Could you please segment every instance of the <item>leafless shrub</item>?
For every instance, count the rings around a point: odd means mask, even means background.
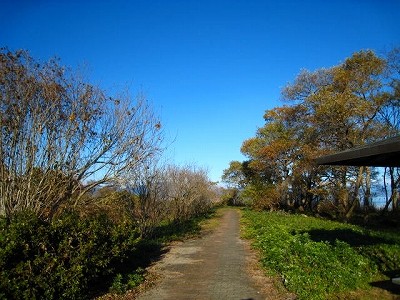
[[[133,173],[143,163],[161,152],[162,134],[160,123],[153,114],[145,98],[141,94],[133,100],[126,94],[117,99],[107,96],[102,90],[81,80],[79,76],[61,67],[56,59],[41,65],[31,58],[27,52],[19,51],[14,53],[2,48],[0,55],[0,215],[9,216],[19,210],[30,209],[43,218],[51,218],[63,204],[74,199],[72,205],[77,205],[84,195],[93,188],[102,184],[119,182],[124,175]]]
[[[168,215],[171,220],[178,221],[184,221],[193,216],[199,215],[209,210],[212,205],[215,198],[215,189],[213,189],[213,185],[208,178],[206,171],[192,166],[186,166],[182,167],[174,166],[168,166],[166,173],[165,183],[167,187]]]
[[[135,197],[135,204],[134,209],[131,214],[131,217],[135,220],[142,235],[151,235],[154,229],[165,217],[165,211],[166,203],[165,199],[166,195],[166,187],[164,182],[165,168],[155,160],[144,161],[138,171],[126,177],[126,181],[124,185]]]

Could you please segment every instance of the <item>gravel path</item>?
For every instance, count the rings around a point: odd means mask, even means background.
[[[201,300],[212,299],[224,300],[229,299],[272,299],[266,295],[264,287],[261,291],[256,281],[247,271],[249,252],[244,241],[239,238],[239,212],[233,209],[228,209],[224,211],[217,229],[201,238],[189,240],[173,246],[163,259],[154,266],[154,270],[162,276],[159,282],[151,289],[137,298],[141,300],[158,299],[197,299]]]

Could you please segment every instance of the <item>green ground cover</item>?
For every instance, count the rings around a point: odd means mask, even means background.
[[[109,293],[122,293],[134,288],[144,281],[146,275],[145,268],[155,259],[161,256],[163,252],[163,247],[166,243],[199,233],[203,221],[211,216],[212,212],[181,222],[163,222],[155,228],[153,236],[141,237],[138,228],[133,223],[114,223],[105,215],[97,215],[82,219],[76,213],[67,213],[52,222],[44,222],[31,213],[18,213],[11,221],[0,217],[0,299],[90,299]]]
[[[255,248],[260,250],[262,266],[269,272],[280,277],[288,290],[297,294],[300,299],[328,299],[337,295],[356,290],[367,290],[371,288],[370,282],[382,280],[397,275],[400,269],[400,233],[368,230],[358,226],[325,220],[317,218],[280,212],[257,212],[244,210],[242,219],[245,237],[251,239]]]

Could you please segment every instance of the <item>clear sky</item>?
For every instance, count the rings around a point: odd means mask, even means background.
[[[89,80],[110,92],[129,86],[133,94],[139,90],[144,92],[161,118],[168,141],[176,140],[169,146],[168,155],[177,164],[192,163],[208,168],[211,180],[218,181],[231,160],[243,160],[240,150],[242,142],[254,135],[258,127],[262,126],[264,110],[283,104],[279,101],[281,89],[295,78],[301,69],[313,70],[338,64],[354,52],[364,49],[371,49],[380,54],[400,44],[400,0],[354,0],[306,1],[198,0],[86,1],[0,0],[0,46],[6,46],[12,50],[27,49],[35,59],[46,60],[54,56],[60,57],[63,64],[71,67],[86,66]]]

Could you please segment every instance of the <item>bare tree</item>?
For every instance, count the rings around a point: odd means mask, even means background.
[[[205,170],[191,166],[185,166],[181,167],[177,166],[169,166],[166,172],[165,183],[167,187],[168,210],[170,219],[178,222],[187,220],[192,217],[208,211],[217,197],[216,192],[213,185],[208,178],[207,173]]]
[[[166,220],[173,222],[183,222],[194,216],[199,215],[208,211],[217,199],[217,192],[212,182],[210,182],[205,171],[192,166],[188,166],[182,167],[174,165],[169,165],[152,160],[142,164],[141,171],[126,177],[126,181],[123,185],[131,194],[135,195],[136,199],[134,212],[132,216],[137,223],[143,235],[151,235],[154,229],[161,221]]]
[[[132,100],[127,93],[117,98],[109,97],[99,88],[84,82],[76,73],[66,70],[54,59],[42,65],[33,59],[24,51],[11,52],[3,48],[0,53],[0,215],[9,216],[18,210],[30,209],[43,218],[51,218],[58,209],[73,198],[75,206],[81,197],[90,190],[102,184],[119,182],[121,178],[139,168],[141,162],[156,156],[161,152],[162,134],[160,122],[154,115],[143,95],[139,95]]]
[[[125,177],[126,181],[123,185],[130,193],[134,195],[136,199],[134,209],[131,216],[137,223],[139,229],[142,235],[147,236],[151,235],[156,226],[166,217],[166,206],[167,188],[165,184],[165,165],[161,164],[158,160],[150,159],[152,160],[143,161],[138,172],[133,173]]]

